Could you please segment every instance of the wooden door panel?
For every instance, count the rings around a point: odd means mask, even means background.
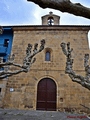
[[[55,111],[56,109],[56,102],[53,102],[47,101],[47,110],[50,111]]]
[[[49,78],[45,78],[43,79],[38,83],[37,92],[37,110],[44,110],[55,111],[56,109],[56,85],[54,81]]]
[[[37,97],[38,101],[47,101],[45,100],[46,98],[46,93],[47,95],[46,91],[38,91]]]
[[[46,102],[40,101],[41,102],[37,102],[37,110],[46,110]]]
[[[52,102],[53,101],[57,102],[56,101],[56,96],[55,92],[47,92],[47,102],[48,100]]]

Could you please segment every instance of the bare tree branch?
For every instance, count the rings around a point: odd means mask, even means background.
[[[22,72],[27,72],[23,69],[19,70],[17,70],[13,72],[11,71],[6,72],[4,71],[0,73],[0,79],[3,79],[9,77],[13,75],[18,74]]]
[[[36,58],[34,58],[35,55],[43,50],[45,45],[45,40],[43,40],[45,39],[41,40],[41,45],[39,49],[38,50],[38,46],[37,42],[34,46],[34,48],[32,51],[32,45],[30,44],[28,44],[28,46],[26,50],[26,56],[23,61],[23,65],[18,64],[13,62],[14,60],[15,55],[13,53],[13,55],[8,57],[8,61],[6,62],[2,62],[2,59],[0,59],[0,68],[4,68],[0,71],[0,79],[1,79],[12,76],[13,75],[18,74],[22,72],[28,72],[30,69],[31,65],[35,62]],[[14,67],[12,66],[20,68],[18,69],[20,70],[16,70],[12,71],[12,67]],[[11,67],[11,71],[10,69]]]
[[[50,8],[58,10],[62,12],[67,12],[71,14],[75,14],[73,15],[84,17],[90,19],[90,8],[88,8],[84,6],[79,3],[74,3],[76,4],[73,3],[69,0],[28,0],[26,1],[34,2],[34,3],[39,5],[40,7],[45,8]]]
[[[90,67],[88,63],[89,63],[89,54],[85,54],[84,59],[84,64],[86,75],[85,77],[81,76],[82,75],[77,75],[73,69],[73,60],[71,54],[73,50],[74,49],[70,48],[70,43],[67,43],[67,47],[65,43],[61,43],[62,50],[63,52],[67,58],[66,64],[65,73],[69,75],[69,77],[73,80],[71,81],[76,82],[80,84],[84,87],[90,90]]]

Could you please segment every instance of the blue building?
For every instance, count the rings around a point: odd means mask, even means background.
[[[3,62],[7,61],[8,55],[10,55],[12,47],[13,37],[13,31],[11,27],[8,27],[4,26],[3,29],[3,34],[0,34],[0,57],[3,57]]]

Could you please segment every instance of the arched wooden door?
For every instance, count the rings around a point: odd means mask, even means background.
[[[48,78],[46,78],[42,79],[38,84],[37,91],[37,110],[42,110],[51,111],[55,111],[56,109],[56,85],[54,81],[52,79]]]

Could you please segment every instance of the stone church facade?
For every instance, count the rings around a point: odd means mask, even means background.
[[[74,66],[73,67],[77,74],[79,74],[83,76],[85,75],[84,64],[84,54],[90,52],[88,42],[88,31],[90,30],[90,26],[66,25],[59,25],[59,21],[60,17],[51,13],[47,15],[42,17],[42,25],[12,26],[13,30],[13,40],[12,51],[15,55],[15,62],[18,63],[22,64],[23,59],[25,56],[25,51],[28,44],[29,42],[33,45],[36,43],[40,43],[41,39],[45,39],[45,49],[40,53],[35,56],[36,57],[36,61],[31,67],[30,71],[27,73],[21,73],[8,78],[8,80],[4,80],[0,81],[3,82],[4,86],[2,89],[2,93],[1,94],[3,95],[2,102],[1,106],[5,108],[25,109],[36,110],[43,110],[70,111],[86,111],[88,110],[80,105],[81,104],[90,107],[90,91],[80,85],[76,83],[71,81],[71,80],[67,74],[65,74],[66,59],[65,56],[62,51],[60,44],[63,42],[68,43],[66,42],[70,42],[71,46],[73,49]],[[13,89],[12,91],[10,90]]]

